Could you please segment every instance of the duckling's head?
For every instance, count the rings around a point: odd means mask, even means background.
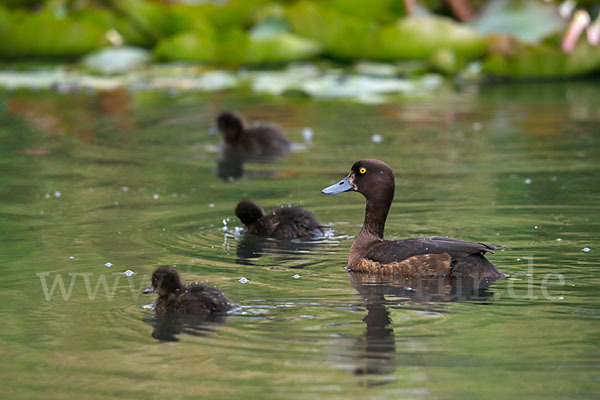
[[[263,217],[264,213],[262,209],[255,203],[250,200],[241,200],[238,204],[235,210],[235,214],[246,227],[252,224],[262,217]]]
[[[245,122],[243,117],[239,114],[232,111],[223,111],[217,118],[217,126],[218,130],[222,133],[226,142],[231,144],[238,140],[242,134],[245,128]]]
[[[160,267],[152,274],[152,285],[143,292],[145,293],[156,292],[160,296],[164,296],[182,289],[183,287],[179,274],[176,270],[170,267]]]
[[[386,198],[384,199],[393,198],[395,187],[395,180],[393,170],[385,163],[379,160],[371,159],[358,160],[353,166],[349,174],[341,181],[322,190],[322,194],[336,194],[348,191],[356,191],[361,193],[368,199],[373,199]]]

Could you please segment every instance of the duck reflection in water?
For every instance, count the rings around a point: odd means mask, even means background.
[[[424,311],[443,312],[441,302],[467,301],[482,304],[490,304],[492,293],[489,289],[490,281],[486,279],[435,277],[426,278],[391,276],[349,272],[350,284],[358,293],[364,303],[367,313],[363,320],[367,326],[364,338],[359,339],[358,346],[363,347],[362,355],[357,361],[359,365],[354,370],[355,375],[388,375],[394,372],[397,364],[405,364],[396,354],[397,346],[389,309],[396,308],[418,309]],[[411,358],[406,364],[414,366],[414,351],[402,352],[402,358]],[[386,383],[378,380],[366,382],[370,384]]]
[[[176,334],[185,333],[200,336],[212,331],[211,327],[224,322],[226,313],[233,307],[225,295],[217,289],[208,285],[196,282],[187,284],[182,283],[178,272],[172,267],[160,267],[153,273],[151,286],[146,289],[143,293],[155,293],[159,295],[154,304],[155,319],[146,319],[145,321],[154,327],[153,337],[162,341],[177,341]]]
[[[227,315],[209,315],[205,316],[178,314],[171,313],[148,315],[143,318],[144,322],[153,328],[151,336],[159,341],[170,342],[179,342],[178,335],[185,334],[195,336],[206,336],[217,332],[218,327],[225,324]]]
[[[291,264],[290,268],[301,269],[320,262],[317,260],[309,261],[304,259],[306,254],[313,252],[319,246],[324,242],[318,238],[284,239],[277,239],[259,236],[245,232],[240,238],[237,245],[236,254],[237,256],[236,263],[243,265],[255,265],[255,260],[265,256],[272,256],[274,265]]]
[[[249,127],[242,115],[232,111],[225,111],[218,115],[216,122],[218,131],[222,134],[222,157],[217,164],[217,176],[226,181],[233,181],[241,178],[245,174],[244,163],[248,162],[269,163],[276,163],[290,150],[290,143],[283,131],[274,124],[256,122]],[[274,175],[274,171],[257,171],[258,175]]]

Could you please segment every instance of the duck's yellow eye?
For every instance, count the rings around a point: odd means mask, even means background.
[[[359,169],[360,174],[364,174],[366,172],[366,168],[362,167]]]

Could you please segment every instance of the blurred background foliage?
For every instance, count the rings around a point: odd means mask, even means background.
[[[74,59],[108,47],[133,46],[144,49],[157,61],[180,61],[204,63],[221,67],[266,66],[304,60],[327,59],[342,63],[360,60],[395,62],[405,60],[421,60],[432,70],[453,75],[472,60],[481,60],[484,74],[513,78],[551,78],[575,76],[597,72],[600,68],[600,47],[592,45],[583,34],[569,53],[561,51],[561,40],[569,20],[559,16],[559,3],[530,0],[451,1],[433,0],[419,2],[403,0],[216,0],[4,0],[0,6],[0,58],[5,60],[41,58],[59,58]],[[577,7],[586,7],[600,30],[595,2],[577,2]],[[456,4],[464,8],[457,11]]]

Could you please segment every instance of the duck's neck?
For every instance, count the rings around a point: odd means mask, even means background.
[[[364,222],[361,230],[351,247],[348,260],[348,265],[351,266],[359,259],[363,257],[366,250],[375,242],[384,238],[384,229],[387,216],[393,197],[393,191],[382,199],[381,198],[377,201],[368,198],[366,205]]]
[[[384,193],[379,197],[375,199],[367,199],[365,211],[365,216],[363,226],[358,236],[374,236],[379,239],[384,239],[384,231],[386,219],[393,199],[393,191],[390,193]]]
[[[394,199],[394,185],[387,189],[377,193],[377,195],[367,197],[367,205],[365,208],[365,220],[362,228],[358,236],[376,237],[378,239],[383,239],[383,231],[385,227],[385,221],[391,206]]]

